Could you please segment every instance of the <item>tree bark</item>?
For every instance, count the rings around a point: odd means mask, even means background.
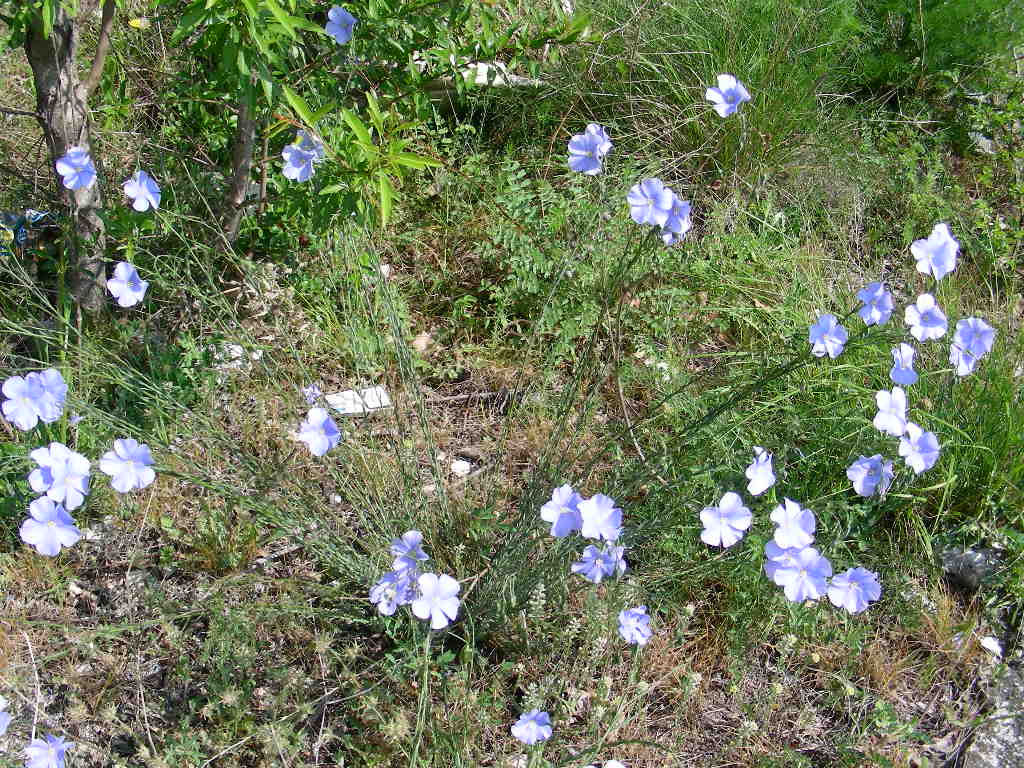
[[[250,180],[253,151],[257,122],[253,113],[250,89],[244,88],[238,103],[239,109],[232,158],[232,177],[225,203],[226,210],[223,222],[223,229],[227,244],[232,245],[237,238],[243,211],[243,207]]]
[[[51,164],[64,155],[71,146],[79,146],[91,152],[90,129],[86,93],[79,80],[76,64],[78,30],[76,22],[58,1],[53,26],[49,38],[44,35],[43,22],[39,12],[34,14],[25,41],[26,54],[32,69],[37,98],[37,110],[51,156]],[[73,235],[67,246],[72,273],[72,292],[80,307],[87,313],[95,313],[103,307],[105,279],[104,275],[105,227],[100,215],[103,203],[99,180],[89,187],[71,191],[59,186],[72,211]]]

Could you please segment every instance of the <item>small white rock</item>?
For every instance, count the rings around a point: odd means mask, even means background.
[[[466,477],[472,470],[472,464],[468,461],[460,459],[457,459],[451,462],[451,472],[458,477]]]
[[[358,415],[390,407],[392,403],[387,392],[383,387],[376,386],[360,390],[348,390],[327,395],[325,399],[330,406],[344,415]]]

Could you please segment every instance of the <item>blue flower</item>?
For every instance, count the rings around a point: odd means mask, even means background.
[[[749,481],[747,489],[751,495],[758,496],[776,483],[776,478],[772,466],[772,454],[759,446],[753,446],[754,460],[747,468],[745,474]]]
[[[958,376],[965,376],[972,373],[977,363],[990,352],[994,343],[995,330],[984,321],[978,318],[967,318],[958,321],[950,351],[950,363],[954,366]]]
[[[460,590],[460,585],[456,580],[447,575],[437,575],[430,572],[419,576],[418,581],[419,595],[412,603],[412,611],[414,615],[423,620],[430,619],[432,629],[437,630],[445,627],[456,618],[460,602],[456,596]]]
[[[913,362],[915,354],[915,350],[910,344],[902,343],[897,347],[892,348],[893,367],[890,371],[890,377],[893,382],[905,386],[910,386],[917,382],[919,376],[913,369]]]
[[[832,574],[832,567],[828,560],[820,555],[813,547],[808,546],[799,550],[786,562],[778,564],[774,573],[774,581],[783,587],[787,599],[792,602],[800,602],[819,599],[826,591],[826,581]]]
[[[622,510],[616,507],[614,500],[604,494],[597,494],[591,498],[579,502],[578,507],[581,517],[581,535],[586,538],[595,539],[603,539],[607,541],[615,541],[621,533]]]
[[[681,199],[673,192],[673,203],[667,221],[662,227],[661,234],[663,242],[668,246],[676,245],[684,240],[688,232],[692,229],[691,206],[689,202]]]
[[[423,537],[421,532],[416,530],[409,530],[399,538],[392,539],[390,549],[391,554],[395,557],[392,567],[397,571],[418,568],[418,564],[430,559],[422,548]]]
[[[802,508],[798,503],[784,497],[783,502],[774,509],[770,515],[770,519],[777,525],[774,535],[774,542],[783,549],[793,548],[800,549],[807,546],[813,542],[816,523],[812,510]]]
[[[3,736],[6,732],[13,717],[3,708],[6,706],[6,701],[0,696],[0,736]]]
[[[338,44],[345,44],[349,42],[353,35],[353,28],[358,22],[356,18],[346,10],[339,6],[333,6],[328,13],[328,22],[325,28],[327,34],[333,37]]]
[[[64,768],[65,762],[65,753],[76,745],[72,742],[68,742],[62,737],[56,737],[51,734],[47,733],[44,739],[33,739],[26,749],[26,759],[25,768]]]
[[[312,405],[323,395],[322,391],[317,384],[312,384],[301,389],[308,405]]]
[[[132,264],[122,261],[115,266],[114,276],[107,280],[107,288],[122,308],[132,307],[142,301],[149,286],[149,282],[141,279],[136,268]]]
[[[920,474],[935,465],[940,453],[940,447],[936,435],[932,432],[926,432],[919,426],[912,422],[907,422],[905,434],[901,437],[898,451],[900,456],[905,458],[905,463],[914,470],[915,474]]]
[[[627,196],[632,219],[639,224],[648,224],[662,228],[667,222],[674,208],[676,197],[673,192],[664,185],[662,181],[656,178],[650,178],[642,181],[631,188]]]
[[[606,546],[601,549],[594,545],[588,545],[581,556],[581,560],[571,565],[571,572],[580,574],[593,583],[598,584],[605,578],[612,578],[618,571],[620,575],[626,571],[627,565],[623,557],[625,548],[621,546]]]
[[[743,84],[730,74],[720,74],[717,78],[718,87],[709,87],[706,91],[705,98],[712,103],[715,110],[722,118],[727,117],[735,113],[741,104],[750,100],[751,96]]]
[[[728,492],[723,495],[718,506],[705,507],[699,515],[704,528],[700,536],[705,543],[711,546],[719,546],[726,548],[738,542],[752,523],[752,515],[749,509],[744,506],[741,497],[734,492]]]
[[[300,425],[299,434],[299,439],[305,442],[314,456],[323,456],[340,442],[341,433],[333,420],[325,409],[318,407],[309,409],[306,420]]]
[[[35,427],[39,420],[38,404],[44,393],[41,380],[32,373],[24,377],[14,376],[7,379],[2,386],[2,392],[7,399],[2,403],[2,411],[6,419],[12,423],[20,430],[27,431]]]
[[[819,357],[826,355],[833,359],[841,354],[848,339],[848,333],[839,323],[837,318],[831,314],[822,314],[809,330],[809,340],[812,346],[812,354]]]
[[[646,612],[646,606],[641,605],[635,608],[620,611],[618,631],[621,638],[628,643],[643,646],[651,639],[652,632],[649,626],[650,618]]]
[[[914,241],[910,248],[911,252],[915,259],[917,270],[924,274],[933,276],[936,280],[940,280],[955,269],[959,245],[958,241],[952,236],[948,226],[944,223],[937,223],[928,238]]]
[[[29,504],[29,517],[24,520],[20,528],[20,536],[23,542],[33,547],[41,554],[47,556],[56,556],[62,548],[74,545],[81,537],[81,533],[64,507],[57,504],[50,498],[42,497]]]
[[[283,174],[286,178],[302,182],[309,180],[315,171],[314,164],[324,159],[325,152],[323,144],[311,136],[304,130],[298,130],[295,142],[286,146],[282,153],[285,163]]]
[[[884,460],[879,453],[870,457],[860,456],[847,470],[847,476],[857,493],[864,497],[871,497],[877,492],[880,496],[884,496],[894,477],[893,462]]]
[[[378,611],[383,615],[393,615],[398,606],[410,604],[416,596],[416,580],[419,574],[415,569],[403,569],[389,572],[382,577],[370,590],[370,601],[377,606]]]
[[[911,335],[919,341],[941,338],[946,333],[948,326],[946,317],[936,303],[934,297],[926,293],[919,296],[914,304],[907,306],[905,310],[905,323],[911,327]]]
[[[68,511],[80,507],[88,493],[90,462],[82,455],[69,449],[61,443],[53,442],[47,447],[34,450],[29,454],[39,467],[29,474],[28,480],[31,487],[36,493],[45,494],[54,501],[63,504]]]
[[[561,538],[581,529],[582,521],[578,506],[583,499],[570,485],[566,484],[553,490],[551,499],[541,507],[541,520],[552,523],[551,534],[557,538]]]
[[[111,477],[111,487],[120,493],[127,493],[133,490],[140,490],[151,484],[155,479],[155,472],[152,467],[154,463],[149,447],[131,438],[115,439],[113,450],[105,453],[100,459],[99,466],[101,471]]]
[[[2,386],[2,392],[7,398],[0,407],[6,419],[23,431],[27,431],[35,427],[39,420],[50,424],[62,416],[67,390],[67,386],[58,370],[50,368],[40,372],[29,372],[25,377],[13,376],[7,379]]]
[[[140,213],[152,208],[154,210],[158,209],[161,197],[160,189],[153,178],[146,171],[138,170],[131,178],[123,182],[123,190],[127,197],[133,199],[133,208]]]
[[[553,731],[549,714],[544,711],[533,709],[528,712],[521,714],[516,723],[511,726],[511,732],[514,737],[521,742],[531,746],[541,741],[545,741],[551,737]]]
[[[856,567],[836,575],[832,578],[827,591],[829,599],[835,606],[845,608],[850,614],[855,614],[864,610],[868,607],[870,602],[877,601],[881,594],[881,587],[877,574],[861,567]]]
[[[55,162],[56,171],[61,175],[64,186],[68,189],[75,190],[91,187],[96,180],[96,170],[87,150],[81,147],[75,146],[69,148],[66,154]]]
[[[774,540],[769,540],[765,546],[765,553],[766,561],[764,565],[765,572],[769,579],[778,584],[780,583],[776,579],[776,573],[781,568],[790,568],[797,562],[796,555],[800,552],[800,548],[782,548]]]
[[[904,390],[898,386],[893,388],[890,392],[885,390],[876,392],[876,402],[878,411],[873,421],[874,426],[881,432],[897,437],[903,435],[906,428],[906,398]]]
[[[569,159],[568,164],[570,169],[588,175],[596,175],[601,172],[603,158],[612,150],[612,144],[604,128],[598,124],[590,123],[586,128],[584,133],[575,135],[570,140],[568,144]]]
[[[867,326],[876,325],[882,325],[888,322],[894,307],[892,295],[888,292],[883,284],[879,282],[872,282],[858,293],[857,297],[864,305],[858,310],[858,314]]]

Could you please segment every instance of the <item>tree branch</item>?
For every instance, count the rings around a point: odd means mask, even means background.
[[[116,9],[116,0],[104,0],[99,38],[95,55],[89,74],[82,86],[84,98],[88,98],[99,84],[101,80],[106,57],[110,48],[110,36]]]

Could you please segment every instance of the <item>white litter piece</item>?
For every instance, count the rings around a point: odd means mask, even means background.
[[[360,415],[373,411],[391,407],[392,403],[387,392],[383,387],[377,386],[359,390],[348,390],[327,395],[325,399],[330,406],[344,415]]]
[[[998,639],[992,636],[986,636],[981,639],[980,642],[981,647],[996,657],[1002,657],[1003,652],[1003,648]]]
[[[451,473],[459,477],[465,477],[471,473],[473,466],[470,462],[462,459],[457,459],[452,461],[451,466]]]

